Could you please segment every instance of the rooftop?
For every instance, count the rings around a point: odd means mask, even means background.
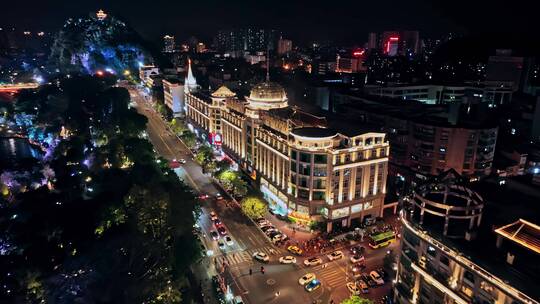
[[[301,128],[298,128],[291,131],[292,134],[299,136],[313,138],[323,138],[337,136],[338,132],[332,129],[325,128],[309,127],[305,127]]]
[[[539,254],[540,254],[540,226],[534,224],[522,219],[520,219],[513,223],[506,225],[495,230],[496,233],[530,250],[532,250]]]

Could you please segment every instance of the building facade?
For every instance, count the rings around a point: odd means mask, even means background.
[[[284,89],[278,84],[267,81],[254,86],[249,95],[241,99],[224,86],[210,94],[187,92],[186,97],[188,123],[212,143],[211,137],[219,136],[222,150],[233,160],[255,181],[272,209],[277,213],[290,218],[301,225],[308,227],[315,222],[324,222],[329,232],[336,226],[349,226],[370,217],[374,218],[382,215],[386,186],[389,146],[384,133],[361,130],[342,130],[330,128],[325,118],[312,115],[290,106]]]
[[[448,171],[433,180],[419,186],[410,197],[402,215],[403,231],[396,278],[394,282],[394,298],[397,303],[415,303],[419,304],[438,303],[452,304],[483,303],[507,304],[522,303],[538,303],[537,274],[524,268],[538,268],[534,263],[540,256],[540,227],[532,223],[522,220],[494,229],[482,229],[482,224],[486,219],[484,213],[485,204],[481,196],[459,181],[460,177],[455,171]],[[490,247],[489,240],[493,241]]]
[[[162,82],[163,86],[164,98],[164,102],[167,107],[172,111],[175,117],[179,117],[183,116],[185,104],[184,103],[184,85],[178,81],[169,79],[164,79]]]
[[[163,37],[164,47],[163,51],[166,53],[174,53],[176,48],[175,37],[170,35],[166,35]]]

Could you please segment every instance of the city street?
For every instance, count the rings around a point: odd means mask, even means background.
[[[243,215],[235,204],[227,204],[226,200],[216,201],[216,194],[221,192],[210,177],[202,173],[202,169],[192,158],[191,152],[178,137],[170,132],[161,117],[153,110],[140,92],[133,88],[128,88],[139,112],[148,118],[148,135],[158,154],[167,159],[185,159],[186,163],[174,171],[200,194],[208,194],[209,198],[203,200],[202,208],[203,212],[199,221],[204,243],[210,256],[204,260],[210,268],[223,273],[234,294],[240,294],[246,303],[328,303],[332,300],[337,304],[350,295],[345,284],[353,279],[350,276],[350,254],[347,248],[341,249],[345,255],[342,259],[330,262],[325,255],[320,255],[327,267],[320,265],[312,267],[305,267],[303,262],[307,257],[297,257],[297,263],[288,265],[280,264],[278,260],[280,256],[291,255],[285,249],[274,246],[252,221]],[[217,230],[210,218],[210,211],[216,212],[226,228],[233,243],[220,249],[217,241],[212,239],[211,232]],[[367,268],[363,272],[368,273],[372,270],[382,267],[382,262],[387,249],[370,250],[367,243],[363,243]],[[322,284],[321,288],[308,292],[298,283],[298,279],[307,273],[314,273]],[[370,293],[363,296],[378,300],[388,292],[390,285],[388,281],[384,286],[370,289]],[[263,264],[254,260],[251,256],[256,252],[263,252],[270,256],[270,262]],[[391,245],[390,249],[397,248],[398,242]],[[261,266],[265,267],[265,273],[261,273]]]

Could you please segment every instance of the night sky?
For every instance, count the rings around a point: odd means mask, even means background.
[[[130,0],[89,1],[59,0],[26,0],[22,1],[4,0],[2,19],[0,25],[22,27],[31,30],[57,30],[67,17],[83,15],[101,8],[123,18],[147,39],[155,40],[166,33],[173,33],[180,39],[186,39],[193,35],[205,41],[212,37],[218,29],[253,25],[280,29],[289,37],[297,41],[306,42],[312,39],[329,39],[342,43],[364,43],[368,32],[397,29],[419,29],[422,36],[435,36],[451,30],[470,34],[501,33],[539,35],[529,20],[536,20],[533,15],[535,11],[526,0],[502,1],[463,0],[443,1],[415,0],[329,1],[259,0],[261,1],[215,0],[154,0],[150,1]]]

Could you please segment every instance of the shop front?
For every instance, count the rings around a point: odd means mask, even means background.
[[[264,199],[269,203],[269,209],[271,209],[274,214],[278,214],[282,216],[288,216],[289,212],[287,205],[287,199],[285,195],[277,190],[274,186],[270,184],[263,178],[261,178],[260,190],[263,194]]]

